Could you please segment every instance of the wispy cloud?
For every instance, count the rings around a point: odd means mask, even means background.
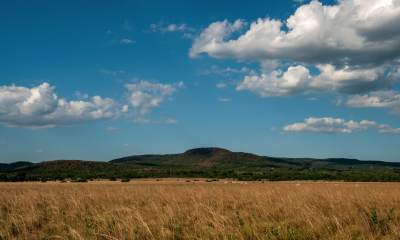
[[[128,31],[129,31],[133,30],[133,27],[128,23],[130,22],[126,20],[123,25],[123,28]]]
[[[220,83],[215,86],[218,88],[226,88],[227,86],[227,84]]]
[[[120,41],[120,43],[124,43],[127,44],[131,43],[135,43],[135,42],[129,39],[124,39]]]
[[[309,98],[306,100],[311,101],[316,101],[318,99],[316,98]]]
[[[274,131],[278,131],[278,129],[274,127],[273,127],[269,130]]]
[[[219,98],[219,101],[226,102],[230,100],[226,98]]]
[[[120,73],[122,74],[126,72],[124,71],[111,71],[104,69],[103,69],[99,71],[99,73],[108,74],[114,75],[118,75]]]
[[[88,94],[83,94],[83,95],[79,92],[81,91],[75,91],[75,94],[78,99],[84,99],[88,98]]]
[[[217,74],[222,75],[229,76],[233,74],[244,73],[248,73],[251,75],[255,74],[255,71],[245,67],[242,67],[240,70],[228,67],[229,68],[223,69],[219,68],[217,65],[213,65],[210,70],[200,70],[198,74],[200,75]]]
[[[103,129],[105,131],[112,131],[117,130],[120,128],[112,127],[108,127]]]
[[[178,122],[178,120],[170,118],[162,118],[159,120],[154,120],[143,118],[139,117],[141,118],[136,118],[132,120],[133,123],[148,124],[177,124]]]
[[[130,144],[124,144],[124,146],[133,146]]]
[[[36,152],[44,152],[44,150],[36,150]]]
[[[170,24],[165,27],[163,21],[161,21],[156,24],[152,24],[150,25],[150,29],[154,32],[160,31],[162,33],[168,32],[185,31],[195,31],[195,29],[187,26],[185,23],[179,24],[180,25],[174,24]]]
[[[175,86],[179,88],[184,88],[183,82],[171,84],[152,83],[146,80],[141,80],[140,82],[133,84],[125,84],[125,88],[132,92],[127,94],[129,103],[136,109],[140,109],[140,113],[143,115],[151,112],[152,107],[159,107],[166,97],[171,96],[179,90]]]
[[[6,144],[6,142],[0,142],[0,145]]]
[[[341,98],[338,98],[334,100],[330,100],[332,101],[330,102],[336,106],[341,106],[342,102],[343,102]]]
[[[390,126],[386,124],[381,124],[380,126],[379,124],[379,129],[381,130],[377,131],[382,134],[383,134],[400,135],[400,128],[394,129]]]

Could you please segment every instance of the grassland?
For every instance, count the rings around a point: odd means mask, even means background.
[[[62,183],[58,182],[36,183],[0,183],[0,239],[398,239],[400,235],[400,212],[397,207],[400,201],[400,183],[352,183],[300,182],[300,186],[293,182],[261,182],[233,183],[222,180],[215,182],[197,181],[182,179],[164,179],[160,182],[153,179],[131,181],[127,183],[103,181],[95,181],[87,183]]]

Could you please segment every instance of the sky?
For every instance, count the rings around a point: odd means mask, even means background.
[[[400,0],[340,0],[336,1],[278,0],[244,2],[235,0],[203,1],[21,1],[3,1],[0,13],[0,163],[23,161],[39,162],[60,159],[78,159],[96,161],[106,161],[130,155],[180,153],[192,148],[207,147],[219,147],[234,151],[276,157],[349,158],[398,162],[400,150]]]

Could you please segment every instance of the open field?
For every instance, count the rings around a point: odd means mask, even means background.
[[[61,183],[57,182],[37,183],[0,183],[0,239],[398,239],[400,235],[400,183],[336,183],[314,182],[282,182],[229,183],[225,184],[226,180],[215,182],[195,181],[187,182],[183,179],[164,179],[160,181],[146,179],[127,183],[103,181],[95,181],[87,183]]]

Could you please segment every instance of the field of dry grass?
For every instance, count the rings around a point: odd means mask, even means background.
[[[199,181],[195,183],[172,179],[161,181],[132,181],[128,183],[114,182],[62,183],[49,182],[45,183],[0,183],[0,239],[396,239],[400,238],[400,212],[398,207],[400,200],[400,184],[390,183],[339,183],[302,182],[298,187],[292,182],[273,183],[249,182],[248,184]]]

